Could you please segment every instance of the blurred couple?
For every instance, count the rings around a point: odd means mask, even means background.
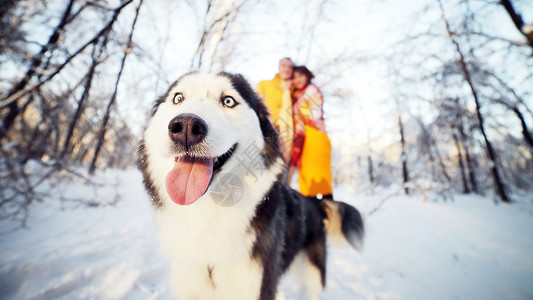
[[[303,196],[332,199],[331,145],[325,127],[323,115],[323,96],[320,90],[312,81],[315,75],[305,66],[295,66],[290,58],[286,57],[279,60],[279,71],[272,80],[259,81],[257,92],[264,100],[270,112],[272,121],[279,133],[283,154],[288,166],[286,174],[289,185],[296,170],[298,175],[299,191]]]

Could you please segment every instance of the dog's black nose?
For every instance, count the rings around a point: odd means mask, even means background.
[[[180,144],[185,147],[186,150],[189,150],[189,147],[200,142],[204,139],[207,134],[208,130],[208,126],[202,119],[195,115],[191,114],[181,114],[172,119],[168,125],[169,135],[172,141],[176,143]]]

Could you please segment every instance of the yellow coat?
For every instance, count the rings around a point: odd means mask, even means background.
[[[270,118],[275,124],[275,120],[278,120],[279,114],[281,108],[282,102],[282,96],[283,92],[281,88],[281,80],[279,74],[276,74],[272,80],[268,80],[262,81],[258,83],[257,92],[261,94],[265,98],[265,102],[271,114]]]
[[[301,155],[300,165],[298,169],[299,192],[305,196],[330,195],[333,193],[332,184],[331,157],[331,144],[327,134],[316,129],[310,126],[306,126],[306,135],[304,144]]]
[[[323,117],[323,95],[315,84],[310,84],[299,95],[293,105],[293,110],[295,126],[295,141],[300,140],[293,144],[293,159],[298,167],[299,183],[299,192],[305,196],[331,195],[333,191],[332,186],[331,155],[331,144],[327,134]]]
[[[269,109],[271,121],[275,126],[279,134],[279,140],[284,159],[287,161],[291,161],[291,152],[293,140],[293,124],[292,103],[290,86],[290,82],[283,83],[278,73],[273,80],[261,81],[258,85],[257,93],[263,95],[267,108]],[[281,86],[285,84],[285,88]]]

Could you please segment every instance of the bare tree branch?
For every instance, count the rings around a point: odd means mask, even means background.
[[[496,153],[486,133],[485,127],[485,123],[483,115],[481,112],[481,104],[477,90],[475,87],[462,50],[450,27],[448,20],[445,15],[444,9],[441,0],[437,0],[441,11],[441,16],[445,24],[450,40],[455,47],[456,52],[459,57],[459,61],[458,61],[463,73],[465,81],[467,82],[476,106],[476,113],[478,120],[480,129],[486,145],[488,156],[491,162],[491,169],[496,187],[496,191],[503,202],[509,203],[511,200],[508,198],[503,181],[502,181],[498,165]]]
[[[139,0],[136,10],[134,19],[131,28],[129,35],[127,44],[123,54],[120,67],[115,84],[113,93],[111,97],[107,106],[103,121],[98,136],[98,143],[96,147],[94,155],[90,167],[89,171],[92,175],[95,171],[96,167],[96,163],[101,149],[104,142],[105,136],[107,129],[107,125],[109,121],[111,110],[116,100],[118,88],[127,57],[131,51],[133,35],[143,0]]]
[[[53,72],[40,81],[34,84],[29,86],[25,85],[25,88],[18,91],[13,94],[8,96],[0,101],[0,110],[10,105],[21,97],[34,90],[37,89],[53,78],[60,73],[62,69],[66,66],[77,56],[81,53],[89,46],[97,42],[101,36],[105,34],[110,31],[113,25],[116,21],[122,9],[132,2],[134,0],[125,0],[120,6],[115,9],[112,17],[108,23],[92,38],[79,48],[66,58],[64,62],[57,67]]]
[[[533,25],[526,26],[521,15],[516,11],[512,4],[511,0],[500,0],[500,4],[503,6],[513,22],[518,31],[526,38],[529,45],[532,49],[532,57],[533,55]]]

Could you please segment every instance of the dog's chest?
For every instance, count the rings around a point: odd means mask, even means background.
[[[262,274],[262,265],[251,256],[252,248],[256,238],[255,232],[249,228],[252,216],[245,211],[233,209],[207,207],[203,207],[197,211],[186,213],[175,211],[161,211],[156,214],[156,220],[158,224],[162,248],[171,260],[172,266],[171,282],[174,293],[181,299],[236,299],[234,295],[242,295],[244,299],[257,299],[261,284]]]
[[[262,266],[250,257],[243,257],[240,261],[236,261],[229,264],[202,265],[198,262],[188,262],[182,261],[173,263],[172,267],[171,280],[173,293],[180,299],[258,299],[260,289],[262,280]]]
[[[225,264],[241,260],[245,257],[251,257],[251,250],[256,239],[256,233],[250,226],[250,221],[253,216],[254,211],[208,206],[201,207],[196,210],[187,211],[170,209],[156,213],[156,220],[158,224],[162,248],[165,253],[173,260],[196,262],[207,265]]]

